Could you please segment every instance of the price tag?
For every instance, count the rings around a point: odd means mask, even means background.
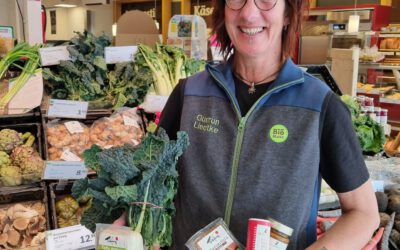
[[[132,126],[137,128],[140,129],[140,128],[137,122],[134,118],[127,116],[123,115],[124,125],[128,126]]]
[[[147,95],[145,98],[144,104],[143,102],[140,106],[140,107],[144,109],[146,112],[151,113],[161,112],[163,109],[168,99],[168,96],[152,95]]]
[[[137,46],[118,46],[116,47],[106,47],[105,50],[105,60],[107,64],[113,64],[121,62],[130,62],[134,61],[134,56],[137,52],[138,49]]]
[[[381,103],[385,103],[396,104],[400,104],[400,99],[395,99],[385,98],[381,98],[379,99]]]
[[[86,177],[87,175],[87,170],[85,167],[84,162],[80,161],[47,161],[46,163],[46,167],[45,167],[43,179],[51,180],[58,179],[81,179]]]
[[[84,129],[81,124],[77,121],[68,121],[70,122],[65,122],[64,124],[67,129],[68,130],[70,134],[79,133],[83,133],[84,131]]]
[[[65,150],[64,150],[60,158],[65,161],[82,161],[82,159],[75,154],[73,153],[68,149],[67,149]]]
[[[70,55],[67,49],[67,46],[55,46],[57,47],[41,48],[40,47],[39,52],[41,60],[41,65],[44,66],[56,65],[60,64],[61,59],[62,60],[70,60]]]
[[[0,37],[3,38],[8,38],[12,39],[13,37],[13,27],[9,26],[0,26]]]
[[[95,249],[95,234],[93,233],[85,227],[81,225],[76,225],[74,226],[66,227],[64,228],[46,231],[46,249],[68,250],[87,249]]]
[[[54,99],[50,99],[48,114],[49,117],[59,117],[70,118],[85,119],[87,114],[88,106],[88,102],[77,101],[63,100]]]

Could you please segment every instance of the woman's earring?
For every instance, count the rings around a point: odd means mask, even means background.
[[[286,32],[288,28],[288,25],[286,25],[283,27],[283,31],[285,31]]]

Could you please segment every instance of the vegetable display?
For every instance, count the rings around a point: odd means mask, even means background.
[[[2,129],[0,132],[0,145],[2,146],[0,149],[0,186],[15,186],[40,181],[41,176],[44,168],[44,161],[36,150],[32,146],[36,138],[28,132],[24,134],[18,133],[17,131],[10,129]]]
[[[71,56],[71,61],[61,61],[59,65],[49,68],[43,69],[43,77],[47,81],[46,88],[52,98],[82,101],[88,101],[91,108],[118,108],[124,106],[136,106],[143,102],[144,97],[153,81],[149,70],[137,67],[133,62],[116,64],[114,71],[108,70],[104,56],[104,48],[111,45],[110,39],[105,35],[97,37],[89,32],[85,31],[84,33],[79,33],[71,40],[71,44],[67,48]]]
[[[45,204],[38,202],[15,203],[5,208],[0,208],[0,249],[23,249],[31,247],[44,247],[45,232],[46,228],[45,208]]]
[[[378,153],[383,150],[383,146],[385,142],[385,138],[384,131],[381,125],[376,122],[369,116],[361,113],[361,107],[353,97],[346,95],[342,95],[341,99],[346,105],[350,111],[353,124],[362,149],[364,153]]]
[[[183,50],[179,48],[167,45],[161,45],[157,44],[155,50],[141,43],[138,47],[138,52],[135,58],[136,63],[143,67],[151,69],[152,74],[154,81],[154,87],[155,93],[159,95],[168,96],[181,78],[185,78],[198,72],[204,70],[205,62],[200,60],[190,59],[187,58]]]
[[[99,176],[95,179],[80,179],[73,183],[72,194],[76,199],[92,197],[92,207],[85,211],[82,216],[81,223],[93,231],[96,223],[111,223],[119,217],[123,211],[128,211],[128,224],[136,233],[140,233],[146,246],[169,246],[172,242],[172,218],[175,213],[173,199],[177,190],[177,180],[178,174],[176,168],[177,160],[189,144],[187,134],[183,132],[178,132],[176,141],[170,140],[164,130],[160,129],[159,135],[149,134],[142,142],[139,147],[125,146],[102,150],[99,146],[94,145],[84,153],[85,166],[95,170]]]
[[[74,199],[71,195],[67,195],[56,201],[55,206],[57,218],[57,226],[60,228],[76,225],[80,223],[81,216],[83,212],[91,206],[91,200],[85,202],[81,202],[81,203]]]
[[[10,101],[26,83],[32,74],[33,74],[41,70],[37,69],[39,65],[39,55],[38,50],[40,45],[31,46],[26,43],[20,43],[9,52],[5,57],[0,60],[0,79],[3,77],[11,65],[12,66],[21,69],[21,73],[15,80],[13,86],[0,100],[0,110],[1,112]],[[24,62],[22,67],[20,66],[20,62]]]

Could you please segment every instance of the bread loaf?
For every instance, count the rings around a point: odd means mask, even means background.
[[[387,40],[385,39],[383,39],[380,44],[380,49],[387,49]]]

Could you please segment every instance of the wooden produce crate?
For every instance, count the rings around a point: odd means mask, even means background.
[[[22,188],[20,187],[4,189],[0,189],[0,216],[5,213],[8,218],[6,222],[2,225],[0,225],[0,234],[5,233],[9,234],[12,231],[16,231],[19,236],[19,240],[14,234],[14,241],[8,241],[4,244],[11,248],[11,246],[15,249],[34,250],[32,249],[41,250],[45,250],[44,237],[44,232],[50,229],[48,204],[47,201],[47,187],[43,184],[33,188]],[[24,210],[20,210],[31,214],[31,217],[27,220],[21,219],[20,215],[17,211],[20,209]],[[33,242],[37,242],[37,246],[32,246]],[[17,220],[23,223],[13,223]],[[35,241],[40,238],[42,240]],[[20,225],[24,226],[22,229]]]
[[[44,152],[43,147],[42,127],[41,123],[21,123],[19,124],[0,124],[0,129],[11,129],[23,134],[26,132],[30,132],[35,137],[35,141],[32,147],[38,152],[40,157],[43,159]],[[20,185],[28,187],[32,187],[37,186],[37,183],[41,181],[42,173],[36,173],[32,174],[21,175],[21,180],[13,181],[13,176],[6,176],[0,177],[0,185],[1,189],[12,186],[18,186]]]
[[[73,183],[73,181],[68,181],[65,185],[58,183],[50,183],[49,186],[49,193],[50,201],[49,199],[50,212],[52,227],[52,228],[56,229],[58,228],[62,228],[63,226],[59,224],[59,217],[61,217],[57,214],[56,207],[57,202],[65,198],[66,197],[72,198],[71,194],[71,190]],[[79,207],[74,215],[73,214],[74,217],[68,219],[64,218],[64,222],[70,223],[72,224],[67,226],[71,226],[75,225],[73,221],[75,217],[77,224],[79,223],[81,214],[84,210],[84,206],[88,204],[80,203],[79,202]]]

